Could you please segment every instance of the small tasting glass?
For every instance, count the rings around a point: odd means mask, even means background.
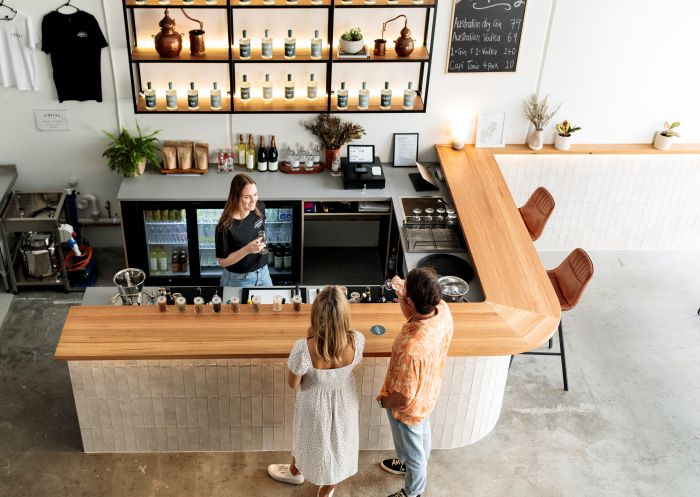
[[[302,299],[300,295],[295,295],[292,299],[292,305],[293,311],[297,312],[301,311],[302,305]]]
[[[275,294],[273,297],[273,306],[272,310],[276,312],[278,312],[282,310],[282,299],[281,295]]]
[[[175,301],[178,313],[185,313],[186,311],[186,300],[184,297],[180,296],[175,299]]]
[[[204,308],[204,301],[202,297],[195,297],[194,300],[194,310],[196,314],[199,314],[203,312]]]
[[[251,311],[254,312],[260,312],[262,308],[262,304],[261,297],[259,296],[253,296],[251,299]]]
[[[237,297],[232,297],[230,300],[230,304],[231,312],[234,313],[239,313],[240,311],[240,299]]]
[[[165,295],[159,295],[157,298],[157,304],[160,312],[166,312],[167,310],[167,299]]]
[[[213,311],[216,313],[220,313],[222,308],[222,299],[218,295],[214,295],[211,302],[212,304]]]
[[[267,247],[267,243],[266,232],[263,230],[260,231],[258,231],[258,237],[261,238],[261,242],[266,245],[262,248],[260,254],[268,254],[269,251]]]

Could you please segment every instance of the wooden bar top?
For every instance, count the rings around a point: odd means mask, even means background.
[[[513,199],[493,155],[497,151],[468,147],[458,152],[448,146],[438,146],[437,151],[485,296],[485,302],[450,304],[454,319],[455,331],[449,354],[453,356],[511,355],[533,349],[548,339],[555,332],[560,316],[560,307],[538,255],[521,219]],[[69,312],[54,356],[60,360],[168,359],[195,358],[286,358],[295,340],[306,335],[309,324],[309,305],[304,305],[301,312],[295,314],[287,305],[282,312],[274,312],[265,304],[260,314],[253,313],[244,304],[239,314],[233,314],[226,306],[220,315],[209,310],[197,316],[190,305],[186,314],[180,316],[173,307],[161,314],[156,306],[132,307],[72,307]],[[352,325],[366,336],[365,354],[369,356],[389,356],[392,343],[404,321],[398,304],[352,304]],[[387,332],[379,337],[371,333],[370,328],[377,324],[384,326]]]

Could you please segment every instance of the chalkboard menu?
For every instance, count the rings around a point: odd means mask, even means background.
[[[480,72],[514,72],[516,69],[523,22],[526,5],[526,0],[455,0],[454,6],[447,69],[447,73]]]

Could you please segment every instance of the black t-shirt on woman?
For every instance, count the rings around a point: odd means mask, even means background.
[[[262,219],[253,212],[249,213],[243,220],[236,220],[235,218],[227,228],[221,229],[217,226],[215,239],[216,245],[216,257],[222,259],[246,245],[258,237],[258,231],[265,231],[265,211],[263,202],[258,202],[257,206],[262,215]],[[264,254],[249,254],[236,263],[226,267],[226,270],[235,273],[245,273],[252,272],[266,265],[268,260],[268,255]]]

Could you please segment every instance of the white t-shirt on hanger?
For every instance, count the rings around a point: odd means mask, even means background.
[[[15,87],[21,90],[38,91],[36,68],[34,58],[34,50],[38,43],[30,18],[18,10],[15,17],[9,20],[0,20],[0,87]]]

